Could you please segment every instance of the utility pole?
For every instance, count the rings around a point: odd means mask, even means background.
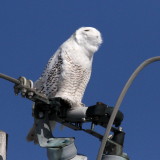
[[[7,134],[5,132],[1,131],[0,132],[0,160],[6,160],[7,144]]]

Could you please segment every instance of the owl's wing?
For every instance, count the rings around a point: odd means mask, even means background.
[[[63,62],[61,54],[61,49],[59,49],[50,59],[44,71],[41,76],[34,84],[34,86],[38,92],[40,92],[46,95],[47,96],[52,96],[50,95],[54,96],[56,93],[57,92],[59,79],[61,75],[62,71],[62,66]]]
[[[50,99],[50,97],[55,95],[57,91],[59,83],[59,78],[61,77],[62,69],[62,65],[63,63],[61,55],[62,52],[60,48],[50,59],[44,71],[41,76],[34,84],[34,89],[35,87],[37,91],[42,93],[49,97]],[[37,137],[35,133],[35,123],[32,128],[29,132],[27,136],[27,140],[30,141],[35,141],[33,142],[37,143]],[[52,130],[54,129],[56,121],[50,121],[50,126]]]

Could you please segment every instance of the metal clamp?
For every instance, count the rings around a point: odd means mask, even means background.
[[[117,128],[119,129],[113,128],[112,129],[113,135],[109,137],[105,147],[104,152],[102,158],[102,160],[129,160],[129,158],[126,153],[123,153],[123,147],[125,132],[123,132],[121,127]]]

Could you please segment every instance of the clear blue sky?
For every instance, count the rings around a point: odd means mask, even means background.
[[[136,0],[132,1],[124,0],[82,0],[80,1],[70,0],[6,0],[0,0],[0,72],[16,78],[20,76],[24,76],[35,81],[40,76],[48,60],[60,45],[78,28],[84,26],[91,26],[100,30],[104,41],[100,49],[95,55],[94,59],[92,76],[84,96],[83,102],[89,106],[94,104],[98,101],[114,106],[117,99],[126,81],[137,66],[146,59],[151,57],[160,55],[160,0]],[[160,128],[159,124],[160,104],[160,61],[147,67],[135,80],[123,102],[121,109],[125,116],[122,126],[126,133],[125,144],[125,152],[127,152],[132,160],[143,160],[160,159],[159,136]],[[31,107],[32,103],[29,100],[14,96],[12,84],[0,79],[0,129],[6,131],[9,135],[8,160],[47,160],[45,148],[43,149],[30,143],[26,142],[25,137],[33,121],[31,114]],[[66,128],[62,132],[57,128],[54,136],[76,136],[76,144],[79,152],[88,156],[89,160],[95,160],[98,150],[100,144],[98,140],[81,132],[76,132]]]

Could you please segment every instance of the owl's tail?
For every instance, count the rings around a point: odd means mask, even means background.
[[[34,123],[28,134],[26,138],[28,142],[31,142],[32,141],[36,144],[38,144],[38,140],[37,136],[35,132],[35,126],[36,128],[35,124],[36,123]],[[50,121],[51,132],[52,131],[53,131],[56,125],[56,122],[54,121]]]

